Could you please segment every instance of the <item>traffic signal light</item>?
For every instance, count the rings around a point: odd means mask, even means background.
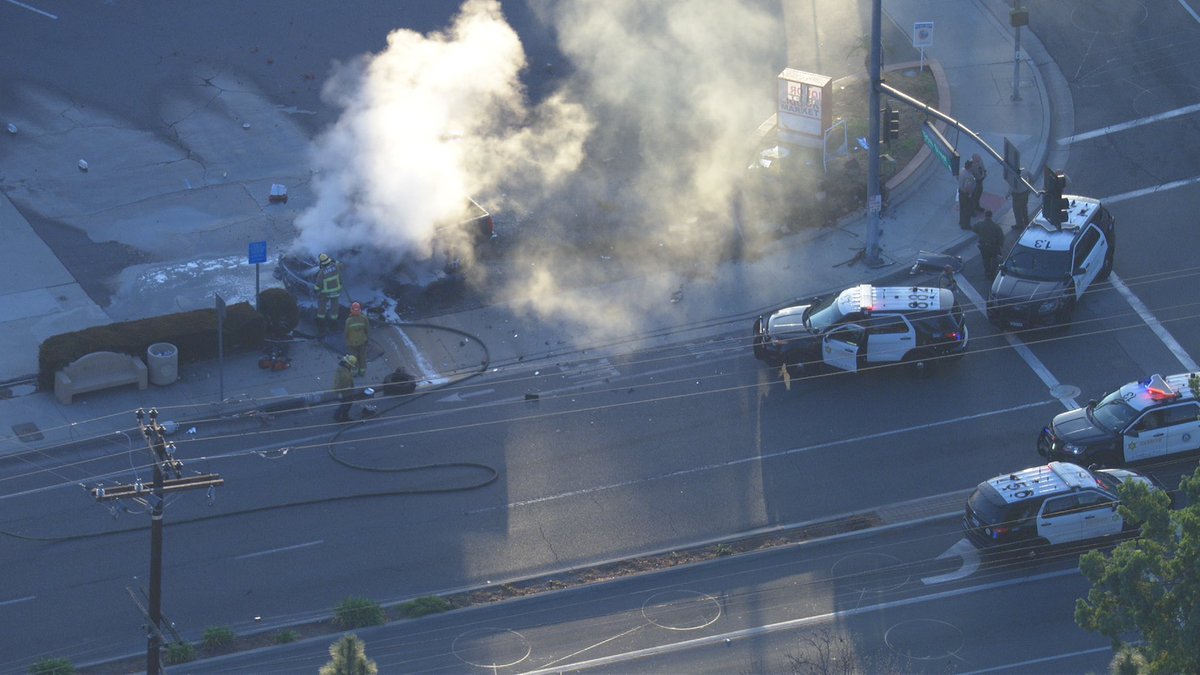
[[[886,131],[887,129],[886,137],[889,141],[898,138],[900,130],[900,115],[898,109],[891,109],[890,106],[885,106]]]
[[[1058,226],[1067,221],[1068,203],[1062,194],[1066,186],[1066,175],[1062,172],[1046,167],[1044,171],[1043,215],[1050,224]]]

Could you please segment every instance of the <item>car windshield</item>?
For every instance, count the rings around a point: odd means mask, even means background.
[[[1118,390],[1104,397],[1091,411],[1091,417],[1094,422],[1112,432],[1117,432],[1125,428],[1138,415],[1137,411],[1126,402]]]
[[[1018,244],[1013,248],[1004,264],[1005,273],[1013,276],[1041,280],[1058,280],[1069,276],[1070,270],[1071,255],[1069,251],[1059,251],[1034,248]]]
[[[1005,518],[1006,505],[995,489],[985,482],[979,485],[968,499],[968,505],[983,523],[990,524],[1002,523]]]
[[[820,332],[841,321],[844,317],[837,304],[838,295],[832,295],[814,303],[806,313],[804,319],[806,325],[811,331]]]

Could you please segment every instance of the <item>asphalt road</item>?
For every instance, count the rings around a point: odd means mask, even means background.
[[[210,506],[203,495],[187,495],[168,506],[165,612],[192,635],[210,625],[251,626],[256,615],[274,624],[320,614],[351,594],[391,600],[693,542],[765,526],[813,519],[969,487],[986,477],[1039,462],[1033,444],[1039,428],[1073,396],[1079,403],[1150,372],[1178,372],[1200,353],[1192,247],[1199,196],[1192,153],[1174,150],[1198,146],[1194,113],[1059,143],[1073,190],[1106,199],[1118,219],[1117,275],[1180,344],[1175,352],[1118,287],[1099,287],[1079,304],[1075,326],[1065,335],[1029,335],[1028,352],[1015,348],[975,311],[968,316],[973,349],[962,362],[922,380],[897,370],[796,381],[788,392],[750,357],[746,325],[730,325],[727,339],[609,361],[566,361],[556,370],[478,379],[456,392],[430,396],[336,440],[339,455],[378,468],[442,462],[475,462],[497,469],[499,480],[481,489],[452,493],[363,497],[363,493],[452,487],[487,479],[484,469],[405,474],[352,470],[331,460],[325,413],[226,436],[200,431],[179,452],[191,465],[219,470],[230,482]],[[1072,136],[1174,110],[1196,102],[1197,24],[1182,5],[1071,1],[1031,3],[1038,34],[1068,77],[1076,103]],[[10,598],[47,598],[0,637],[0,652],[17,658],[50,653],[80,662],[139,650],[141,620],[125,589],[143,584],[128,571],[145,569],[145,534],[125,532],[49,543],[8,538],[0,554]],[[1094,648],[1100,642],[1074,628],[1067,609],[1083,587],[1060,578],[1016,574],[1014,585],[979,591],[976,605],[946,605],[937,615],[971,638],[969,669]],[[75,459],[32,457],[4,466],[11,490],[36,490],[6,504],[0,529],[30,537],[69,537],[144,524],[132,514],[113,515],[96,504],[77,482],[110,471],[114,482],[130,478],[141,452],[122,438]],[[115,73],[66,73],[74,62],[62,55],[46,60],[46,82],[64,82],[73,95],[138,114],[144,94],[94,84]],[[296,78],[333,56],[359,53],[357,42],[383,39],[377,12],[313,19],[338,27],[355,20],[315,63],[285,59],[290,77],[261,77],[261,86]],[[62,49],[103,53],[78,27],[53,35],[9,4],[22,29]],[[906,610],[856,615],[856,634],[930,617]],[[271,52],[288,43],[284,5],[254,4],[263,31],[276,31]],[[926,543],[895,557],[927,563],[957,540],[949,526]],[[593,643],[560,634],[543,636],[547,664]],[[271,72],[255,34],[239,37],[241,67]],[[753,640],[748,652],[709,648],[738,655],[725,664],[782,656],[783,646]],[[604,636],[632,629],[635,606],[625,606]],[[812,606],[825,613],[858,605],[835,593]],[[738,606],[746,627],[778,621],[750,606]],[[144,60],[171,64],[150,29]],[[513,647],[483,633],[481,652],[500,654]],[[613,669],[670,669],[678,661],[646,661]],[[315,105],[315,91],[296,84],[295,106]],[[942,655],[927,641],[911,645],[931,664]],[[969,261],[966,282],[984,288],[977,261]],[[66,583],[45,585],[47,560]],[[689,581],[684,586],[718,596],[722,589]],[[148,67],[148,77],[170,82],[170,72]],[[538,626],[571,623],[554,614]],[[366,635],[374,658],[387,655]],[[1081,656],[1095,670],[1108,660]],[[596,633],[583,616],[579,633]],[[750,576],[783,576],[760,568]]]

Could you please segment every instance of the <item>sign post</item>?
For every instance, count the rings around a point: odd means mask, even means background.
[[[218,340],[218,359],[219,381],[219,401],[224,402],[223,387],[223,326],[226,315],[226,303],[219,294],[215,294],[215,306],[217,318]]]
[[[925,48],[933,46],[933,38],[934,22],[928,21],[926,22],[914,22],[913,29],[913,47],[919,49],[920,53],[920,69],[923,71],[925,59]]]
[[[256,279],[255,290],[255,309],[258,309],[260,290],[260,264],[266,262],[267,258],[267,241],[255,241],[248,244],[248,262],[255,265]]]

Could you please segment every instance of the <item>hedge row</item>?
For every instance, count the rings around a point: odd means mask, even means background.
[[[163,341],[177,346],[180,364],[217,358],[218,352],[216,309],[203,309],[132,321],[93,327],[48,338],[39,346],[39,388],[46,390],[53,388],[54,373],[81,356],[98,351],[110,351],[132,355],[144,359],[148,346]],[[224,349],[229,353],[261,346],[265,332],[265,320],[248,301],[228,306],[224,323]]]

